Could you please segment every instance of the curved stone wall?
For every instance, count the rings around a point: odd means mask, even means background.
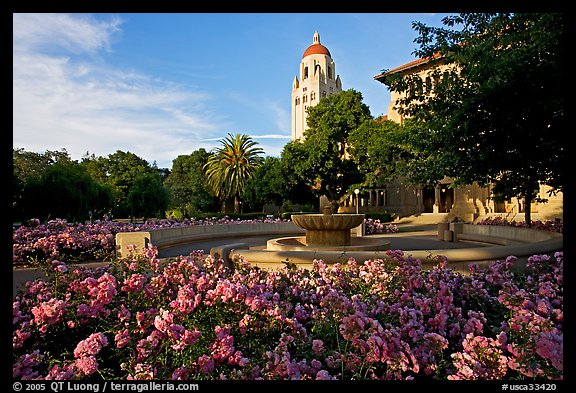
[[[484,244],[476,248],[423,250],[403,250],[405,255],[420,259],[425,266],[431,266],[437,263],[439,257],[443,255],[454,270],[467,271],[470,263],[480,263],[504,259],[509,256],[524,257],[555,252],[563,249],[563,235],[558,233],[510,226],[464,224],[451,224],[455,241],[476,241]],[[160,249],[183,243],[205,239],[234,238],[244,235],[274,235],[283,236],[305,233],[291,222],[281,223],[250,223],[183,227],[159,229],[145,232],[121,232],[116,235],[117,249],[120,256],[127,246],[132,244],[139,248],[151,243]],[[240,254],[253,264],[265,268],[276,268],[287,262],[304,267],[311,267],[313,259],[321,259],[328,263],[346,262],[351,257],[359,261],[386,258],[386,250],[374,251],[286,251],[249,249],[248,245],[232,244],[227,247],[221,247],[210,253],[222,258],[228,263],[234,254]]]
[[[139,250],[150,244],[154,245],[159,249],[167,248],[176,245],[195,241],[211,239],[233,238],[247,234],[256,235],[260,234],[265,235],[274,235],[283,236],[304,234],[305,230],[296,226],[291,222],[279,222],[277,223],[248,223],[228,224],[200,225],[181,227],[162,228],[148,231],[124,232],[120,232],[116,234],[116,243],[117,255],[121,257],[126,251],[128,245],[135,245]]]

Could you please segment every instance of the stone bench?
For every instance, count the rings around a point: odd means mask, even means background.
[[[232,268],[232,264],[231,257],[236,254],[235,250],[249,250],[249,245],[245,243],[231,243],[233,244],[228,244],[211,248],[210,253],[211,257],[215,260],[222,259],[226,267]]]

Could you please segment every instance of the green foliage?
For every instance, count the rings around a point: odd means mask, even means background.
[[[135,178],[127,196],[125,202],[131,217],[143,217],[144,221],[150,217],[162,218],[168,205],[168,194],[162,183],[160,176],[156,173],[143,173]]]
[[[372,212],[368,213],[365,213],[365,218],[369,219],[378,220],[383,223],[387,223],[392,221],[392,217],[391,213],[387,212],[381,212],[383,213],[377,212]]]
[[[197,220],[214,219],[214,218],[219,219],[244,220],[256,220],[254,219],[262,220],[267,218],[267,214],[260,212],[238,213],[211,212],[210,212],[204,213],[195,213],[190,217]]]
[[[291,219],[291,216],[294,215],[309,213],[312,213],[318,210],[313,207],[314,206],[307,205],[309,206],[303,206],[301,211],[286,211],[281,213],[280,216],[281,219]]]
[[[168,194],[161,182],[165,172],[132,153],[119,151],[106,157],[97,157],[93,155],[86,155],[80,163],[71,160],[66,151],[57,152],[49,151],[43,154],[27,152],[23,149],[13,149],[13,216],[14,220],[61,218],[74,222],[90,219],[98,219],[111,213],[117,217],[137,216],[154,217],[164,217],[164,212],[167,208]]]
[[[31,182],[37,184],[40,180],[45,170],[55,163],[60,162],[64,163],[71,161],[69,155],[65,149],[58,151],[52,151],[48,150],[44,153],[29,152],[21,148],[13,149],[13,193],[12,198],[13,218],[18,219],[34,217],[30,215],[29,206],[25,206],[26,201],[33,199],[33,195],[28,195],[28,189],[32,186]]]
[[[246,181],[245,189],[241,196],[244,206],[244,210],[255,211],[261,211],[265,204],[281,205],[287,190],[282,173],[281,160],[276,157],[267,156],[261,166],[256,169],[254,176]]]
[[[137,191],[131,190],[138,178],[147,174],[159,176],[159,169],[151,165],[145,160],[133,153],[117,150],[116,152],[105,157],[95,157],[94,155],[83,158],[82,163],[90,174],[102,184],[109,186],[114,194],[115,201],[112,212],[117,217],[126,217],[131,215],[135,211],[148,211],[148,207],[135,205],[138,198],[134,196],[128,201],[128,195]],[[140,183],[136,187],[141,190],[144,184]],[[144,201],[145,197],[140,200]]]
[[[363,183],[357,186],[361,188],[373,188],[384,187],[400,176],[406,176],[410,171],[411,167],[419,155],[407,140],[412,139],[419,140],[416,136],[417,129],[388,120],[366,120],[357,128],[351,132],[349,137],[350,149],[350,154],[360,170],[365,176]]]
[[[352,89],[321,99],[317,105],[308,108],[307,128],[304,134],[304,142],[293,142],[285,146],[282,157],[286,161],[285,165],[293,171],[298,180],[313,190],[317,196],[325,196],[334,204],[346,195],[351,184],[361,182],[362,175],[356,163],[347,157],[348,139],[350,133],[371,117],[368,106],[363,103],[361,93]]]
[[[182,221],[184,218],[184,213],[179,209],[171,209],[167,210],[165,215],[167,219],[169,219],[177,221]]]
[[[39,218],[44,220],[50,218],[64,218],[73,222],[82,221],[90,218],[91,214],[99,215],[108,209],[112,202],[112,195],[111,190],[95,182],[82,166],[72,161],[61,161],[44,168],[39,177],[30,178],[24,187],[24,192],[22,200],[22,218]]]
[[[284,188],[284,201],[283,206],[285,210],[293,210],[290,206],[294,204],[317,204],[318,197],[314,194],[313,185],[309,184],[307,178],[301,175],[302,170],[299,167],[306,157],[306,153],[299,142],[290,142],[284,146],[281,156],[281,176],[283,180]]]
[[[172,164],[172,168],[164,184],[170,190],[170,206],[176,208],[181,212],[183,216],[189,216],[194,213],[214,211],[218,209],[217,201],[212,194],[210,189],[207,183],[207,179],[203,169],[210,155],[205,149],[201,148],[193,152],[189,155],[181,155],[174,159]]]

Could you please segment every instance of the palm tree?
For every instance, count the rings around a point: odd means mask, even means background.
[[[233,135],[229,133],[227,137],[220,141],[222,145],[220,148],[215,149],[204,166],[209,185],[213,191],[215,196],[221,200],[224,204],[226,212],[228,210],[229,202],[234,200],[234,212],[239,212],[239,196],[244,190],[246,181],[254,176],[255,170],[263,164],[264,159],[261,155],[264,151],[259,147],[255,147],[258,143],[252,140],[248,135],[240,134]]]

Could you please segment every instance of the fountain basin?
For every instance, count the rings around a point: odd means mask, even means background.
[[[351,246],[351,240],[350,229],[359,226],[364,220],[365,214],[304,214],[300,215],[292,215],[291,217],[293,224],[306,230],[306,246],[311,247],[340,246]]]
[[[306,237],[285,237],[267,240],[266,250],[281,251],[305,251],[322,252],[335,251],[341,253],[353,251],[365,251],[386,250],[390,249],[391,242],[383,238],[352,237],[349,245],[345,246],[339,245],[311,246],[307,244]]]

